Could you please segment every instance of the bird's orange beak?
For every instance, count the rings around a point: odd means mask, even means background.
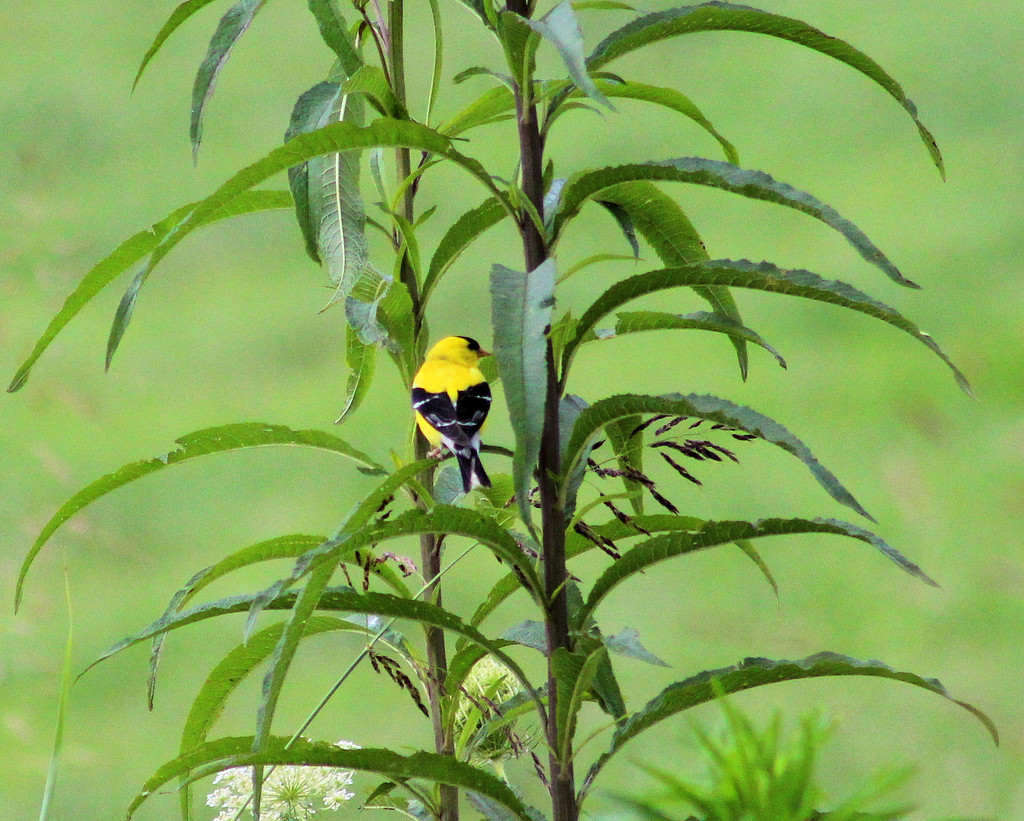
[[[492,355],[490,351],[485,350],[481,348],[477,352],[479,358],[486,357]]]

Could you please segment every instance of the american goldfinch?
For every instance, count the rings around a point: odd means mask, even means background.
[[[480,460],[480,433],[492,401],[490,389],[478,365],[480,357],[489,355],[476,340],[461,336],[450,336],[441,340],[431,348],[413,381],[412,403],[418,428],[435,448],[443,444],[455,455],[460,469],[464,492],[468,493],[476,486],[492,486]]]

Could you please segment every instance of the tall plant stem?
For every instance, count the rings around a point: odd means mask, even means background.
[[[552,659],[557,650],[571,650],[566,583],[568,577],[566,565],[564,508],[560,496],[557,478],[560,474],[559,408],[560,393],[552,344],[548,337],[546,351],[547,380],[543,431],[538,464],[538,479],[541,506],[545,593],[547,603],[546,634],[548,665],[548,718],[546,736],[550,751],[550,788],[553,821],[578,821],[578,812],[572,763],[559,760],[557,689]],[[516,90],[517,118],[523,191],[538,213],[543,214],[543,144],[531,88]],[[520,225],[527,271],[533,271],[549,257],[545,237],[526,213],[520,215]],[[508,8],[526,18],[531,15],[530,0],[511,0]]]
[[[447,675],[447,654],[443,630],[438,627],[425,627],[427,665],[426,685],[436,753],[454,757],[454,739],[445,730],[442,707],[444,683]],[[390,77],[394,94],[402,105],[407,104],[404,57],[404,0],[391,0],[389,4],[389,47]],[[425,598],[438,606],[442,605],[441,587],[438,580],[440,574],[442,540],[434,534],[424,534],[420,536],[421,572],[424,579],[429,580]],[[420,336],[423,331],[419,284],[407,254],[402,255],[400,277],[411,298],[413,315],[415,319],[414,334],[417,350],[421,350]],[[459,795],[456,786],[441,784],[440,789],[440,821],[459,821]],[[410,149],[401,147],[396,150],[396,176],[401,183],[411,174]],[[410,186],[405,189],[400,206],[404,218],[411,224],[414,220],[414,187]],[[427,442],[417,432],[414,446],[416,460],[423,459],[427,453]],[[433,488],[433,471],[429,470],[421,478],[427,488]]]

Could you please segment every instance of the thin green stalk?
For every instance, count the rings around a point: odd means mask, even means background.
[[[53,747],[41,804],[39,820],[45,821],[48,817],[53,794],[55,788],[59,763],[63,742],[64,731],[71,688],[74,679],[72,667],[73,627],[72,606],[67,566],[64,570],[65,592],[68,617],[68,630],[61,677],[61,684],[58,703],[56,727]]]

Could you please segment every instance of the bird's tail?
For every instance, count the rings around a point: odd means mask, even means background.
[[[457,449],[456,453],[457,461],[460,469],[464,492],[468,494],[474,487],[491,487],[491,482],[483,466],[478,452],[470,447]]]

